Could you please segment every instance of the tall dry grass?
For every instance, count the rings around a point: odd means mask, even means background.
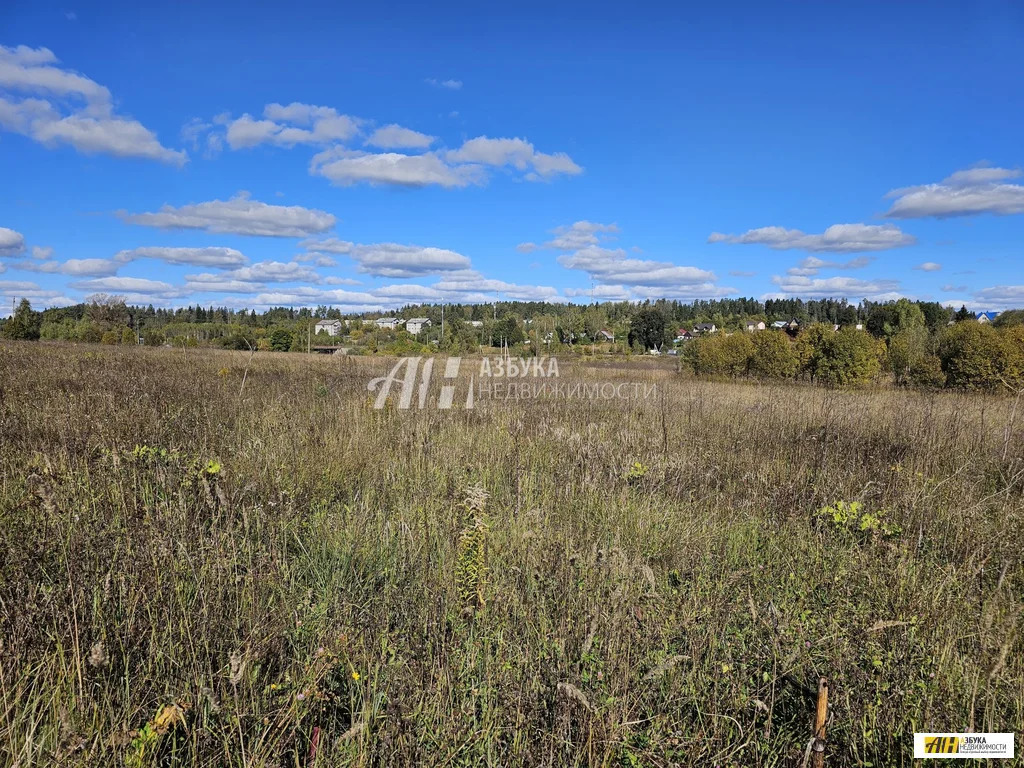
[[[562,380],[656,381],[659,396],[640,402],[530,401],[478,402],[476,410],[375,410],[365,384],[394,362],[256,354],[218,352],[8,344],[0,351],[0,765],[488,765],[799,766],[814,709],[807,696],[821,674],[832,681],[828,765],[909,766],[913,730],[1014,730],[1024,724],[1024,658],[1021,635],[1024,594],[1024,437],[1011,419],[1012,401],[974,396],[703,383],[659,367],[561,365]],[[889,535],[816,514],[835,500],[856,501],[900,530]]]

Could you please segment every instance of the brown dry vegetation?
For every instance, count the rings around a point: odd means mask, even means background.
[[[1024,718],[1023,437],[1012,421],[1013,400],[970,395],[701,382],[662,368],[561,366],[561,379],[656,380],[659,396],[643,402],[539,401],[479,403],[476,410],[374,410],[365,384],[393,362],[257,354],[242,389],[246,353],[4,345],[0,357],[0,765],[502,765],[765,766],[801,764],[814,708],[806,693],[825,674],[833,687],[827,765],[909,766],[913,730],[1019,730]],[[840,523],[816,511],[838,500],[858,501],[888,527]]]

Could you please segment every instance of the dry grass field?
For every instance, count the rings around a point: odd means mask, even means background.
[[[366,382],[389,371],[395,360],[256,354],[212,351],[6,344],[0,347],[0,766],[799,766],[808,743],[819,675],[832,683],[826,766],[909,766],[914,730],[1019,731],[1024,723],[1024,440],[1012,399],[883,389],[859,391],[701,381],[660,366],[561,363],[561,381],[655,382],[658,395],[644,400],[537,399],[478,403],[476,409],[375,409]]]

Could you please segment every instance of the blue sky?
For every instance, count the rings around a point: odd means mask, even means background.
[[[801,296],[881,299],[903,295],[990,310],[1024,305],[1024,140],[1024,5],[1017,3],[718,3],[686,8],[652,4],[519,3],[496,11],[478,3],[351,5],[319,2],[170,4],[7,1],[0,16],[0,301],[26,296],[38,307],[74,303],[98,291],[153,305],[317,306],[364,311],[422,301],[565,300]]]

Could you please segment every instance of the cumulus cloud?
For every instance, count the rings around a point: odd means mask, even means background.
[[[584,170],[565,153],[548,154],[536,151],[532,143],[520,138],[490,138],[484,135],[465,141],[460,148],[446,153],[446,158],[449,162],[477,164],[499,167],[511,167],[526,174],[525,178],[532,181],[549,179],[559,174],[576,175]]]
[[[224,276],[239,280],[262,282],[320,282],[320,276],[311,268],[296,262],[260,261],[249,266],[223,272]]]
[[[355,245],[349,255],[357,262],[359,271],[376,276],[402,278],[433,274],[469,268],[470,260],[466,256],[447,249],[390,243]]]
[[[89,258],[85,259],[69,259],[63,262],[53,260],[17,262],[14,266],[18,269],[39,273],[50,274],[59,274],[82,277],[84,276],[95,277],[114,275],[123,263],[114,259]]]
[[[0,227],[0,256],[16,256],[21,254],[25,248],[25,243],[24,236],[20,233],[12,229]]]
[[[62,297],[59,291],[43,289],[36,283],[28,281],[0,281],[0,296],[7,298],[27,299],[31,301],[40,300],[49,305],[54,305]]]
[[[336,224],[336,217],[324,211],[296,206],[277,206],[250,199],[249,194],[243,192],[227,201],[216,200],[177,207],[165,205],[157,212],[132,214],[122,211],[118,214],[122,220],[130,223],[166,229],[195,229],[209,232],[261,236],[286,237],[302,237],[319,234],[330,230]]]
[[[462,81],[455,79],[449,79],[441,80],[434,78],[426,78],[425,82],[430,85],[436,87],[451,90],[460,90],[463,85]]]
[[[319,153],[313,157],[309,168],[312,174],[322,176],[339,186],[349,186],[361,182],[413,187],[436,185],[448,188],[456,188],[482,183],[486,177],[479,169],[471,165],[455,166],[448,164],[438,154],[431,152],[415,155],[394,152],[371,153],[336,147]]]
[[[528,254],[537,250],[541,247],[533,242],[524,242],[516,245],[516,250],[521,253]]]
[[[974,297],[976,304],[990,310],[1004,310],[1024,307],[1024,285],[999,285],[982,289],[974,293]]]
[[[923,262],[923,263],[916,265],[914,269],[927,272],[936,272],[942,270],[942,265],[938,263],[934,262]]]
[[[448,189],[484,184],[495,169],[503,169],[529,181],[550,181],[562,175],[576,175],[584,170],[564,152],[545,153],[537,150],[523,138],[492,138],[483,135],[466,141],[458,149],[430,149],[438,140],[433,136],[396,124],[377,127],[363,141],[364,146],[385,150],[380,152],[360,150],[351,146],[352,140],[370,129],[372,121],[341,114],[331,107],[295,103],[284,105],[274,103],[266,106],[261,118],[245,113],[236,119],[227,114],[219,115],[209,122],[196,117],[182,128],[182,137],[198,150],[206,136],[207,149],[215,151],[225,144],[234,150],[246,149],[266,144],[284,147],[304,145],[320,148],[310,161],[309,172],[340,186],[362,183],[418,187],[437,185]]]
[[[620,231],[615,223],[605,224],[582,220],[569,225],[556,228],[552,233],[554,235],[553,239],[543,244],[547,247],[565,251],[575,250],[589,246],[597,245]]]
[[[300,246],[311,252],[341,254],[346,254],[350,253],[355,243],[341,240],[337,238],[329,238],[318,240],[310,238],[300,242]]]
[[[173,298],[185,295],[186,291],[165,282],[144,278],[115,276],[75,282],[71,283],[69,287],[86,292],[99,292],[121,294],[131,294],[148,297]]]
[[[869,257],[858,257],[844,262],[830,261],[811,256],[803,259],[798,266],[788,269],[786,274],[797,276],[815,276],[823,269],[835,269],[842,270],[863,268],[871,264],[873,259]]]
[[[795,296],[809,298],[864,298],[879,300],[897,296],[901,284],[896,280],[866,280],[848,277],[813,278],[801,276],[773,276],[772,281],[779,289],[782,297]]]
[[[831,225],[822,234],[807,234],[800,230],[774,226],[753,229],[738,235],[714,232],[707,238],[710,243],[759,244],[778,250],[798,249],[813,252],[829,252],[842,253],[879,251],[912,245],[917,242],[915,237],[903,232],[894,225],[870,225],[855,223]]]
[[[448,301],[456,301],[464,303],[481,303],[493,299],[487,294],[499,294],[508,300],[521,301],[551,301],[558,300],[558,291],[554,287],[548,286],[518,284],[496,279],[490,279],[475,270],[465,270],[447,275],[432,287],[448,295]]]
[[[187,275],[185,285],[187,291],[199,293],[229,293],[254,294],[266,290],[265,284],[244,280],[233,279],[222,274],[203,273],[194,275]]]
[[[54,249],[51,247],[33,246],[31,250],[32,258],[39,260],[46,260],[51,258],[54,253]]]
[[[563,251],[557,261],[564,267],[585,272],[598,285],[593,287],[593,296],[598,299],[597,289],[603,286],[607,295],[600,298],[623,297],[633,299],[653,297],[684,298],[709,298],[734,294],[735,288],[718,286],[716,276],[713,272],[692,266],[684,266],[668,262],[631,257],[624,248],[607,248],[607,241],[617,236],[620,230],[616,224],[582,220],[552,230],[552,239],[544,243],[542,247]],[[591,296],[592,291],[587,289],[571,289],[566,291],[566,296]]]
[[[366,141],[366,144],[385,149],[409,148],[414,149],[426,149],[435,141],[434,137],[394,124],[377,128]]]
[[[114,258],[122,264],[142,258],[148,258],[162,261],[171,264],[225,268],[237,267],[246,264],[248,260],[242,253],[235,249],[224,247],[202,247],[198,248],[178,247],[142,247],[128,250],[121,250]]]
[[[714,272],[690,266],[680,266],[667,262],[630,258],[623,249],[609,249],[596,246],[590,246],[561,256],[558,260],[565,268],[585,271],[596,281],[610,284],[640,286],[673,286],[692,285],[716,281]]]
[[[225,139],[232,149],[247,149],[266,143],[287,147],[299,144],[322,145],[350,139],[358,133],[358,123],[354,118],[339,114],[331,108],[297,104],[286,107],[272,103],[264,111],[271,115],[289,114],[296,108],[304,108],[306,120],[302,124],[310,127],[300,127],[267,119],[255,119],[247,113],[227,125]]]
[[[153,132],[134,119],[116,114],[111,93],[107,88],[84,76],[60,66],[57,58],[48,48],[11,47],[0,46],[0,128],[27,136],[49,148],[65,143],[83,154],[99,154],[150,159],[180,166],[187,161],[187,153],[164,147]]]
[[[918,218],[929,217],[942,218],[975,215],[986,213],[1005,215],[1024,213],[1024,185],[1009,183],[1009,179],[1020,178],[1021,170],[989,167],[977,167],[956,172],[940,182],[891,190],[886,196],[894,201],[885,215],[892,218]]]

